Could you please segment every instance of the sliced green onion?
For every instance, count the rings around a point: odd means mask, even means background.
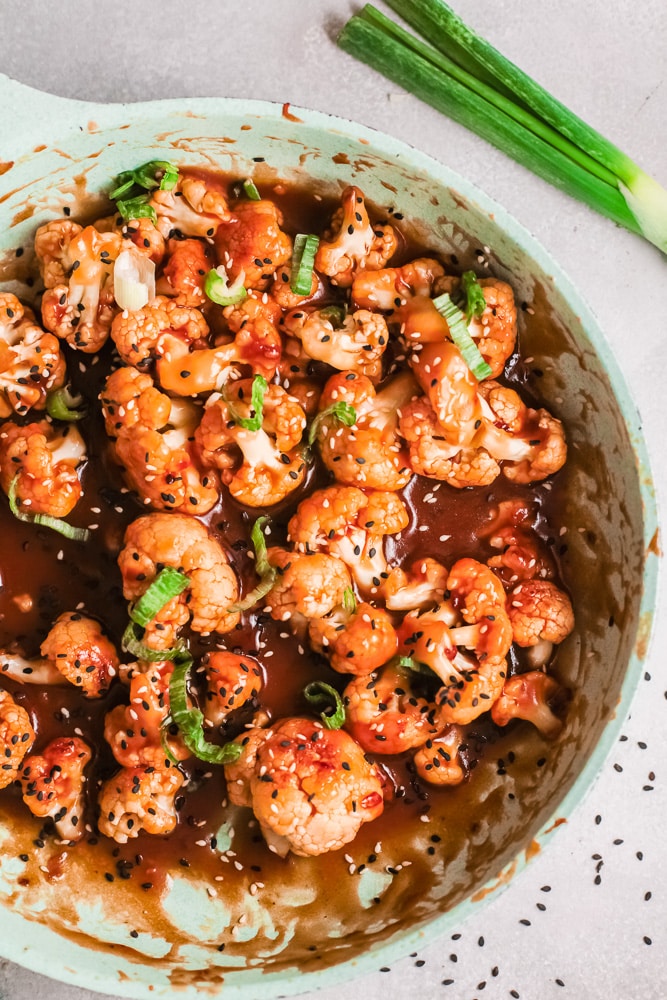
[[[253,180],[249,178],[243,181],[242,187],[245,194],[249,199],[257,201],[261,200],[261,196]]]
[[[170,678],[169,690],[171,717],[180,730],[185,746],[196,757],[209,763],[218,764],[228,764],[238,760],[242,752],[241,744],[231,742],[221,746],[214,745],[206,740],[203,728],[204,717],[200,709],[188,708],[187,699],[187,679],[193,660],[189,658],[176,666]]]
[[[323,422],[329,419],[333,419],[346,426],[351,427],[355,425],[357,417],[355,408],[350,404],[343,401],[339,401],[317,414],[310,426],[308,436],[308,446],[312,447],[316,439]]]
[[[174,723],[173,719],[169,715],[163,722],[160,729],[160,737],[161,745],[166,757],[169,759],[172,764],[179,764],[180,762],[178,758],[173,754],[168,741],[169,734],[168,730]]]
[[[175,661],[187,653],[185,646],[181,645],[167,649],[157,650],[147,646],[142,641],[138,631],[140,626],[131,621],[126,628],[121,641],[122,649],[140,660],[152,663],[166,661]]]
[[[135,185],[150,191],[158,187],[162,190],[173,190],[178,180],[178,168],[168,161],[152,160],[135,169],[121,172],[117,177],[118,185],[108,196],[113,200],[117,200],[130,191]]]
[[[459,350],[464,360],[479,382],[491,375],[491,368],[483,358],[469,332],[464,314],[460,311],[446,292],[433,300],[433,304],[441,315],[446,319],[452,340]]]
[[[345,588],[343,595],[343,606],[346,612],[353,614],[357,608],[357,603],[354,591],[350,588]]]
[[[52,419],[71,422],[80,420],[84,418],[86,414],[86,407],[80,408],[83,401],[83,397],[79,395],[73,395],[67,385],[48,393],[46,400],[46,410],[48,414]]]
[[[235,423],[247,430],[255,432],[261,429],[263,420],[264,398],[266,392],[268,388],[268,384],[265,378],[261,375],[255,375],[253,379],[251,394],[251,417],[244,417],[240,415],[235,405],[225,398],[226,404]]]
[[[347,312],[345,304],[332,304],[319,310],[319,316],[329,321],[334,329],[340,329],[344,324],[346,318]]]
[[[420,662],[409,656],[400,655],[395,657],[390,661],[389,666],[393,666],[410,670],[414,672],[428,675],[435,676],[434,672],[425,664]]]
[[[265,515],[256,520],[251,531],[251,539],[255,553],[255,572],[260,578],[260,583],[241,600],[228,608],[229,613],[243,612],[252,608],[272,589],[277,573],[276,569],[268,562],[266,541],[263,530],[264,525],[271,519]]]
[[[190,585],[190,580],[186,575],[171,567],[165,567],[158,574],[144,593],[129,611],[132,621],[143,627],[148,626],[155,618],[159,612],[169,601],[183,592]]]
[[[346,718],[345,710],[342,699],[338,691],[330,685],[320,681],[315,681],[308,684],[304,689],[304,695],[307,701],[316,708],[323,704],[329,706],[319,714],[326,728],[333,730],[338,730],[344,725]]]
[[[17,489],[18,473],[11,481],[8,493],[10,511],[20,521],[35,524],[52,529],[70,540],[82,542],[88,541],[90,534],[89,530],[73,526],[65,521],[47,514],[29,514],[22,512],[19,508],[17,500]]]
[[[290,286],[293,293],[300,295],[309,295],[311,291],[315,257],[319,244],[319,238],[314,235],[299,234],[295,237],[291,267],[291,277]]]
[[[245,275],[243,270],[230,286],[224,266],[220,266],[209,271],[205,279],[204,286],[205,293],[210,300],[221,306],[227,306],[241,303],[247,296],[247,291],[244,286]]]
[[[451,118],[464,125],[543,178],[633,232],[638,233],[667,253],[667,191],[615,146],[570,111],[460,20],[443,0],[388,0],[388,4],[432,44],[425,44],[369,4],[348,22],[337,42],[341,47]]]
[[[155,224],[157,224],[157,214],[153,206],[149,204],[148,195],[141,195],[134,198],[126,200],[116,200],[116,207],[121,216],[127,221],[144,217],[149,218]]]
[[[461,285],[464,295],[465,306],[463,310],[469,324],[474,317],[480,318],[486,309],[486,300],[483,291],[475,274],[473,271],[465,271],[461,277]]]

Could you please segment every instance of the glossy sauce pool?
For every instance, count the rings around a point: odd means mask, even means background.
[[[250,812],[227,808],[222,768],[190,760],[182,766],[190,779],[177,799],[178,825],[171,837],[159,838],[142,835],[122,846],[96,834],[94,803],[88,804],[87,837],[72,847],[58,842],[50,826],[30,818],[15,786],[0,793],[0,816],[22,831],[15,853],[26,861],[25,889],[44,881],[63,886],[84,876],[91,891],[112,894],[116,910],[137,923],[148,911],[152,927],[162,927],[159,901],[175,875],[203,881],[216,893],[241,897],[252,885],[279,898],[281,884],[311,878],[328,887],[333,916],[352,935],[363,925],[352,911],[359,902],[339,874],[357,878],[367,868],[402,882],[398,896],[393,886],[372,898],[373,916],[400,903],[418,909],[420,897],[436,878],[442,881],[445,905],[459,890],[458,865],[472,843],[495,825],[500,832],[503,812],[519,809],[520,790],[534,790],[550,749],[526,723],[516,723],[501,731],[483,717],[469,727],[465,757],[470,777],[458,788],[440,789],[418,781],[408,757],[377,757],[388,778],[389,797],[382,817],[363,827],[353,845],[318,859],[278,858],[268,851]],[[14,645],[31,657],[59,613],[79,608],[99,619],[118,647],[128,619],[116,560],[127,524],[147,510],[128,492],[110,454],[97,399],[114,358],[108,345],[97,357],[75,355],[66,347],[70,380],[88,401],[89,417],[78,425],[88,445],[83,497],[68,521],[91,529],[91,540],[85,545],[68,541],[52,531],[15,521],[4,502],[0,506],[0,647]],[[489,487],[460,490],[416,476],[401,494],[410,511],[410,527],[386,543],[390,561],[406,566],[421,556],[432,556],[448,566],[463,555],[485,560],[493,553],[483,535],[492,510],[500,501],[517,497],[530,500],[536,510],[536,530],[558,564],[559,511],[562,501],[557,479],[530,487],[517,486],[500,477]],[[308,682],[320,678],[342,690],[349,679],[336,673],[299,638],[262,614],[249,613],[235,631],[225,636],[198,637],[192,647],[195,654],[217,647],[239,650],[259,658],[267,681],[256,701],[233,716],[220,739],[234,738],[260,706],[273,718],[311,713],[301,691]],[[91,789],[118,769],[102,736],[105,713],[126,699],[126,689],[117,682],[103,699],[89,701],[73,687],[23,687],[5,679],[1,682],[31,714],[37,735],[33,753],[58,735],[80,735],[95,749],[88,775]],[[241,580],[243,594],[254,586],[253,562],[248,553],[250,528],[261,511],[244,509],[227,495],[203,520],[221,542]],[[288,188],[283,193],[263,192],[282,207],[287,232],[323,232],[332,211],[331,203]],[[271,545],[284,542],[287,522],[308,489],[329,483],[328,473],[315,460],[304,485],[286,502],[271,510]],[[508,381],[528,403],[543,403],[525,390],[534,373],[515,355],[506,367]],[[396,263],[432,253],[434,248],[414,244],[405,226]],[[316,962],[319,950],[306,930],[296,934],[296,951]],[[218,942],[231,954],[239,943],[225,933]],[[447,270],[456,270],[456,262],[444,259]],[[510,671],[517,668],[517,658],[510,656]],[[231,846],[226,822],[234,826]],[[389,219],[400,231],[401,220]],[[520,312],[520,327],[528,318]]]

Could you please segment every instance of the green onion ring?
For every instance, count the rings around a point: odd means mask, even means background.
[[[170,600],[183,592],[190,585],[190,580],[186,575],[171,567],[165,567],[157,575],[148,588],[130,610],[132,621],[145,628],[156,617],[159,612]]]
[[[243,181],[242,187],[245,194],[250,200],[258,201],[261,200],[261,196],[253,180],[249,178]]]
[[[43,513],[29,514],[21,512],[18,506],[16,492],[17,488],[18,474],[12,480],[9,488],[8,496],[10,511],[20,521],[37,524],[52,529],[70,540],[84,542],[88,541],[90,534],[89,530],[73,526],[61,519]]]
[[[433,300],[433,304],[441,315],[446,319],[452,340],[460,352],[466,364],[478,381],[485,379],[491,374],[491,368],[482,356],[468,330],[464,314],[457,307],[447,293],[444,293]]]
[[[251,408],[252,416],[248,417],[242,417],[238,412],[235,405],[228,400],[223,393],[223,397],[235,423],[247,430],[255,432],[261,429],[263,420],[264,397],[269,385],[263,375],[255,375],[253,379],[251,394]]]
[[[80,420],[84,418],[86,414],[85,408],[78,409],[84,399],[80,396],[75,396],[70,392],[69,387],[65,386],[48,393],[46,400],[46,410],[48,414],[52,419],[71,422]]]
[[[228,608],[228,613],[235,613],[249,610],[270,591],[274,584],[277,573],[276,568],[269,563],[267,556],[267,548],[263,528],[270,518],[265,515],[256,520],[251,531],[251,539],[255,552],[255,572],[260,578],[260,583],[241,600]]]
[[[204,716],[200,710],[195,708],[188,708],[187,699],[187,684],[188,674],[193,662],[189,657],[176,665],[170,679],[169,690],[171,718],[180,730],[185,746],[196,757],[206,762],[214,764],[229,764],[239,759],[243,749],[240,744],[232,742],[219,746],[209,743],[205,738],[203,727]]]
[[[339,401],[317,414],[310,426],[308,436],[308,446],[312,447],[315,442],[321,426],[324,421],[332,418],[348,427],[352,427],[356,424],[357,417],[355,408],[350,404],[343,401]]]
[[[329,706],[329,711],[325,710],[319,713],[326,728],[333,730],[338,730],[344,725],[346,718],[345,710],[341,696],[331,685],[321,681],[314,681],[305,686],[303,693],[307,701],[315,707],[325,704]]]
[[[319,243],[319,238],[312,234],[299,234],[295,236],[291,269],[291,277],[290,286],[293,293],[305,296],[309,295],[311,291],[315,257]]]

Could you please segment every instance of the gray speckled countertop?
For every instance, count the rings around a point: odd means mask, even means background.
[[[45,4],[36,0],[3,0],[0,13],[0,70],[29,85],[61,95],[100,101],[129,101],[182,96],[245,96],[292,102],[358,120],[388,132],[437,157],[487,191],[539,238],[588,299],[620,362],[641,411],[656,482],[663,505],[667,491],[662,371],[667,367],[667,325],[663,300],[667,262],[657,251],[561,195],[470,134],[337,51],[331,33],[352,13],[352,5],[338,0],[247,0],[241,5],[118,0],[110,6],[83,0]],[[415,995],[426,1000],[496,1000],[511,997],[527,1000],[663,1000],[667,994],[667,869],[663,837],[667,808],[667,681],[664,668],[667,626],[659,613],[651,654],[624,731],[592,792],[528,869],[448,939],[436,940],[420,952],[345,988],[367,1000]],[[663,0],[588,0],[456,0],[457,11],[508,55],[667,185],[667,63],[667,6]],[[11,1000],[89,1000],[91,993],[52,982],[6,962],[0,962],[0,997]],[[318,994],[321,1000],[337,1000],[342,989],[335,987]]]

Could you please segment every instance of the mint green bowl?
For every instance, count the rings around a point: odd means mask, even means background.
[[[522,350],[543,370],[540,392],[567,427],[571,458],[565,473],[568,577],[577,614],[577,629],[559,653],[560,676],[575,693],[566,730],[537,787],[525,793],[521,811],[475,837],[456,880],[449,871],[435,877],[428,891],[409,906],[397,905],[389,920],[379,921],[368,905],[379,887],[359,879],[358,911],[349,924],[327,921],[327,893],[304,909],[309,879],[302,874],[284,886],[284,897],[274,901],[286,918],[280,925],[257,899],[246,898],[245,952],[231,960],[215,946],[235,916],[222,898],[210,900],[203,887],[175,874],[152,922],[156,931],[132,938],[126,913],[110,910],[97,889],[66,883],[22,887],[15,830],[0,824],[0,954],[33,970],[78,986],[135,998],[223,996],[228,1000],[249,1000],[297,994],[374,970],[457,926],[527,863],[537,844],[544,847],[558,824],[569,817],[594,781],[628,711],[646,651],[656,587],[657,561],[652,543],[657,522],[651,478],[637,412],[597,323],[575,289],[537,242],[501,207],[441,164],[394,139],[348,121],[296,108],[285,118],[279,105],[251,101],[203,99],[128,105],[97,105],[63,100],[28,89],[0,76],[4,163],[0,163],[0,274],[6,277],[17,246],[29,247],[36,226],[70,205],[74,218],[83,195],[103,191],[118,171],[155,156],[216,167],[263,180],[313,178],[324,192],[357,182],[375,204],[394,207],[418,223],[419,236],[441,252],[474,262],[477,249],[492,248],[495,272],[513,284],[518,300],[533,305],[538,315],[523,333]],[[292,942],[310,931],[323,956],[317,964]],[[24,296],[30,292],[19,281],[5,286]],[[172,943],[188,934],[189,944]]]

